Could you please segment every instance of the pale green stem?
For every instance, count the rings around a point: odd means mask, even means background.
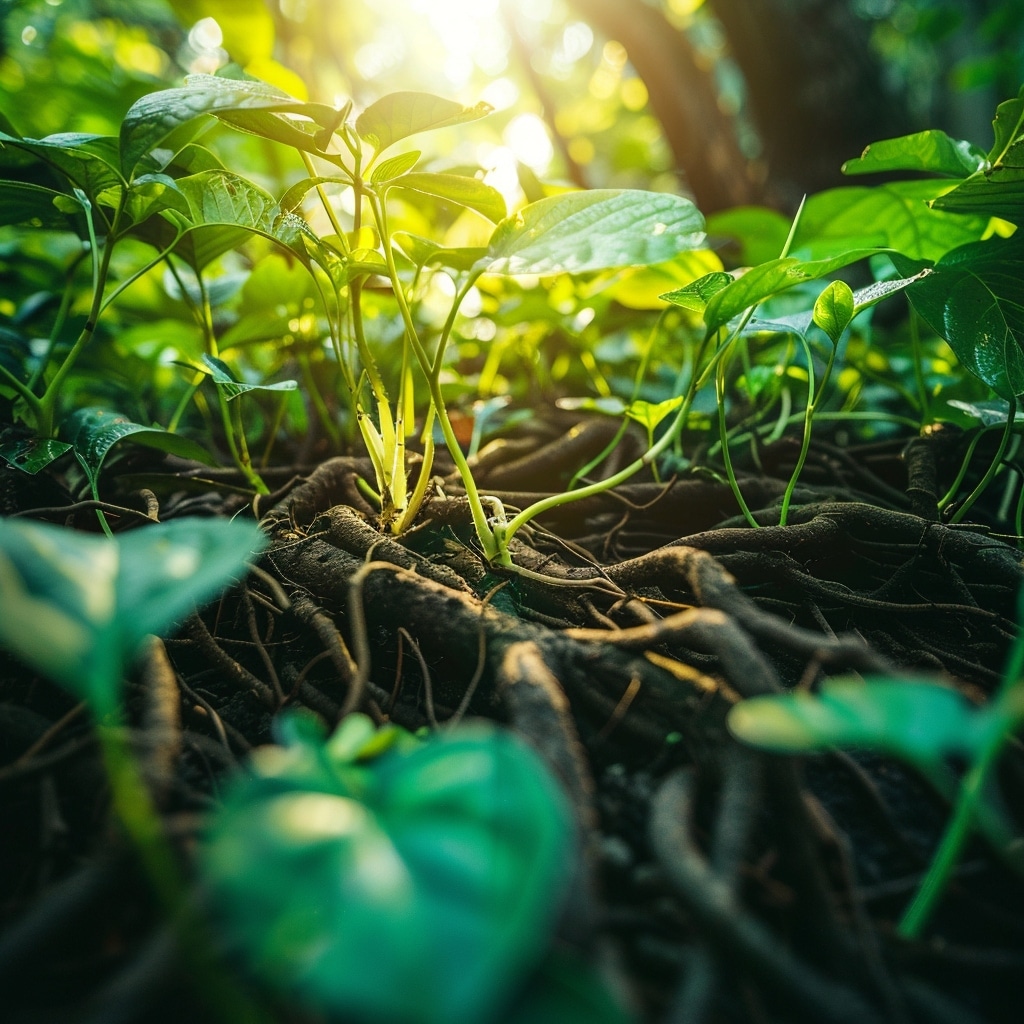
[[[1017,409],[1015,401],[1010,403],[1007,420],[996,452],[988,468],[980,481],[951,518],[951,524],[960,523],[972,506],[981,496],[1002,465],[1002,460],[1011,435]]]
[[[817,406],[823,396],[833,368],[838,346],[834,343],[816,395],[814,393],[814,384],[811,353],[808,344],[804,342],[808,373],[808,401],[804,415],[804,428],[801,448],[797,462],[784,494],[780,514],[780,525],[786,525],[790,503],[795,487],[803,468],[809,450],[812,434],[813,422]]]
[[[725,409],[725,395],[726,373],[729,361],[723,357],[719,362],[715,377],[716,391],[716,399],[720,436],[722,440],[721,450],[723,463],[731,489],[744,517],[751,526],[756,528],[760,525],[756,520],[747,504],[737,480],[732,462],[728,434]]]
[[[66,284],[55,320],[49,336],[46,350],[41,357],[36,368],[28,382],[28,388],[33,392],[45,373],[58,341],[59,335],[66,321],[67,315],[75,295],[72,285],[74,277],[81,262],[90,254],[84,248],[73,259],[65,276]]]
[[[442,338],[435,359],[431,359],[418,336],[396,266],[389,236],[385,229],[382,233],[383,249],[395,295],[405,327],[405,335],[427,380],[432,403],[435,409],[446,445],[462,481],[476,532],[487,560],[498,556],[499,549],[471,470],[452,427],[441,390],[438,372],[434,372],[435,361],[440,366],[446,336]],[[385,208],[371,197],[371,203],[379,224],[386,229],[387,223]],[[421,473],[429,472],[425,460]]]
[[[37,429],[40,436],[51,437],[54,433],[54,415],[64,381],[79,357],[94,335],[103,305],[103,291],[109,272],[111,258],[127,198],[127,192],[123,190],[109,231],[102,249],[102,255],[97,259],[98,244],[92,218],[91,204],[82,196],[93,255],[93,293],[91,306],[82,332],[49,383],[34,410],[37,416]]]

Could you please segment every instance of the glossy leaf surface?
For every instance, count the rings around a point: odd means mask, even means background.
[[[678,253],[701,247],[705,239],[703,218],[691,201],[673,195],[635,190],[592,190],[555,195],[532,203],[499,224],[491,238],[485,265],[487,272],[509,275],[547,275],[565,272],[577,273],[666,262]]]
[[[815,302],[812,313],[813,322],[825,332],[833,343],[837,344],[852,320],[855,312],[855,300],[853,291],[845,281],[833,281],[821,292]]]
[[[292,730],[287,748],[263,748],[252,758],[252,774],[237,781],[214,818],[202,858],[205,877],[230,937],[254,970],[283,990],[333,1014],[417,1024],[488,1021],[545,950],[573,849],[570,818],[563,796],[533,751],[514,735],[486,724],[464,726],[410,747],[391,743],[378,757],[360,716],[350,716],[328,741]]]
[[[847,161],[842,168],[845,174],[876,173],[886,171],[918,171],[954,177],[966,177],[983,167],[986,162],[985,153],[970,142],[954,139],[941,130],[929,130],[873,143],[866,147],[861,157]]]
[[[1024,395],[1024,238],[1015,235],[1009,239],[994,238],[960,247],[939,261],[928,275],[915,282],[907,292],[916,310],[932,329],[946,340],[964,366],[986,383],[1002,398]],[[903,272],[916,265],[894,256],[894,261]]]
[[[94,407],[87,407],[74,412],[61,427],[65,439],[70,442],[78,459],[95,490],[103,463],[110,450],[121,441],[130,438],[133,443],[141,444],[211,465],[214,461],[206,450],[196,442],[180,435],[170,433],[158,427],[149,427],[130,421],[124,416]]]
[[[163,143],[175,130],[204,115],[222,112],[252,110],[305,113],[309,105],[263,83],[220,78],[208,75],[190,76],[185,87],[163,90],[145,95],[132,105],[122,122],[120,134],[121,167],[125,176],[130,176],[146,154]]]

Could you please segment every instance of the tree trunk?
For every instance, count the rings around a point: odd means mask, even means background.
[[[699,208],[706,214],[734,206],[756,202],[763,196],[749,162],[740,149],[733,120],[719,107],[717,91],[710,72],[702,67],[687,37],[668,21],[660,10],[643,2],[616,0],[568,0],[569,6],[601,34],[622,44],[635,70],[648,88],[650,108],[661,124],[678,169],[685,175],[685,182]]]

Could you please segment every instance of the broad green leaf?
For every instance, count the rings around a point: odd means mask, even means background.
[[[833,344],[838,344],[839,340],[853,318],[855,313],[855,299],[851,287],[845,282],[836,280],[830,283],[819,295],[814,304],[812,315],[813,322],[827,334]]]
[[[372,169],[371,182],[375,184],[389,181],[412,170],[421,155],[421,150],[414,150],[386,159]]]
[[[158,427],[148,427],[129,421],[126,417],[98,408],[88,407],[76,411],[62,424],[61,432],[70,443],[96,494],[100,470],[109,451],[123,439],[130,438],[133,443],[140,444],[210,465],[215,461],[198,443],[180,435],[170,433]]]
[[[960,178],[967,177],[984,166],[987,161],[983,151],[969,142],[952,138],[942,131],[928,130],[905,136],[880,141],[867,146],[860,157],[846,162],[842,168],[844,174],[874,173],[893,170],[920,171]]]
[[[60,133],[38,140],[13,137],[0,131],[0,145],[15,147],[31,154],[51,167],[92,198],[104,189],[124,183],[118,171],[118,140],[112,137],[81,133]]]
[[[958,691],[934,683],[882,678],[863,682],[837,679],[824,682],[816,696],[803,691],[752,698],[732,707],[726,720],[733,734],[748,744],[780,752],[819,751],[835,747],[878,749],[925,767],[951,755],[974,756],[990,735],[991,723],[985,712],[974,708]]]
[[[479,119],[491,113],[493,107],[482,102],[473,107],[466,107],[453,101],[425,93],[403,91],[387,95],[368,106],[355,121],[357,133],[378,153],[407,137],[426,131],[460,124]]]
[[[165,174],[148,174],[137,177],[129,187],[128,199],[124,206],[124,214],[133,223],[139,223],[166,210],[172,210],[187,218],[191,218],[191,210],[188,201],[179,188],[175,179]],[[123,187],[119,186],[99,193],[96,198],[98,203],[113,208],[120,204]]]
[[[705,240],[703,217],[689,200],[669,194],[631,190],[596,190],[563,193],[534,202],[500,223],[494,231],[484,263],[487,272],[509,275],[547,275],[565,272],[576,273],[665,262],[681,252],[700,248]]]
[[[711,295],[703,314],[709,332],[716,329],[744,311],[797,284],[818,279],[846,266],[875,254],[881,250],[873,248],[849,250],[831,258],[813,261],[806,261],[793,257],[777,259],[753,268]]]
[[[253,232],[277,240],[276,230],[280,217],[279,206],[270,194],[244,177],[224,169],[214,169],[176,180],[174,187],[187,204],[188,213],[176,225],[161,217],[152,218],[133,228],[133,233],[161,249],[171,244],[180,227],[185,231],[175,250],[197,271],[225,252],[243,244]],[[181,207],[176,196],[172,207],[166,192],[156,201],[163,204],[165,212],[178,212]]]
[[[724,288],[732,283],[734,279],[732,275],[723,271],[714,271],[703,276],[685,287],[663,294],[661,298],[669,302],[695,312],[703,314],[711,298]]]
[[[930,205],[933,209],[963,214],[979,214],[998,217],[1018,225],[1024,225],[1024,165],[1013,167],[997,167],[969,178],[957,187],[933,200]],[[1024,160],[1024,145],[1020,155]]]
[[[389,189],[398,187],[433,196],[474,210],[493,222],[501,221],[507,214],[504,198],[499,191],[475,178],[453,174],[414,172],[398,176],[386,184]]]
[[[872,187],[841,187],[813,195],[806,201],[790,254],[807,259],[826,258],[851,249],[871,247],[891,248],[915,259],[938,259],[952,248],[980,238],[988,225],[988,216],[971,217],[933,209],[927,204],[950,187],[946,179],[894,182]]]
[[[333,1018],[425,1024],[491,1020],[544,953],[573,857],[571,814],[564,798],[533,750],[509,732],[481,724],[460,727],[416,744],[389,741],[381,753],[365,728],[322,743],[306,730],[290,730],[288,748],[264,748],[254,753],[247,776],[237,778],[212,818],[199,863],[223,933],[256,974],[283,993]]]
[[[264,384],[258,385],[238,382],[231,373],[229,367],[222,360],[203,354],[202,360],[206,367],[209,375],[220,390],[224,392],[228,401],[232,401],[241,395],[253,391],[267,391],[276,392],[297,390],[299,384],[294,380],[287,380],[271,384]]]
[[[42,227],[54,227],[67,230],[72,227],[73,220],[55,205],[56,200],[68,197],[63,193],[37,185],[16,181],[0,180],[0,225],[31,224]]]
[[[197,604],[207,601],[240,573],[251,554],[263,547],[264,537],[254,524],[216,519],[184,519],[133,530],[110,539],[32,521],[0,518],[0,600],[5,612],[0,618],[0,642],[27,664],[65,687],[73,695],[88,702],[96,714],[105,714],[115,708],[123,675],[147,634],[163,634]]]
[[[71,444],[48,438],[33,437],[10,440],[0,443],[0,457],[13,467],[31,475],[36,474],[72,448]]]
[[[327,159],[335,159],[322,151],[325,147],[322,127],[316,121],[300,119],[266,110],[216,111],[218,119],[241,131],[287,145],[302,151],[316,154]],[[320,119],[333,122],[337,113],[333,108],[306,103],[303,110],[307,117],[315,113]]]
[[[122,122],[120,134],[121,168],[126,177],[131,176],[145,154],[158,147],[178,128],[204,115],[249,110],[267,110],[279,112],[305,113],[310,106],[262,82],[232,80],[206,75],[197,75],[188,77],[186,87],[163,90],[148,94],[132,105]]]
[[[945,339],[963,365],[991,387],[1000,397],[1010,400],[1024,392],[1024,240],[1019,233],[1007,239],[994,238],[960,247],[939,261],[928,275],[915,282],[907,292],[916,310],[935,332]],[[892,259],[902,274],[919,266],[893,254]]]

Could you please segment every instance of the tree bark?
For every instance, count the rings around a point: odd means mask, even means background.
[[[650,108],[661,124],[678,169],[683,173],[686,185],[699,208],[706,214],[734,206],[758,202],[763,195],[750,163],[740,149],[733,120],[719,107],[717,90],[710,72],[702,66],[688,38],[667,20],[661,10],[642,2],[618,0],[568,0],[569,6],[599,33],[622,44],[635,70],[648,88]]]

